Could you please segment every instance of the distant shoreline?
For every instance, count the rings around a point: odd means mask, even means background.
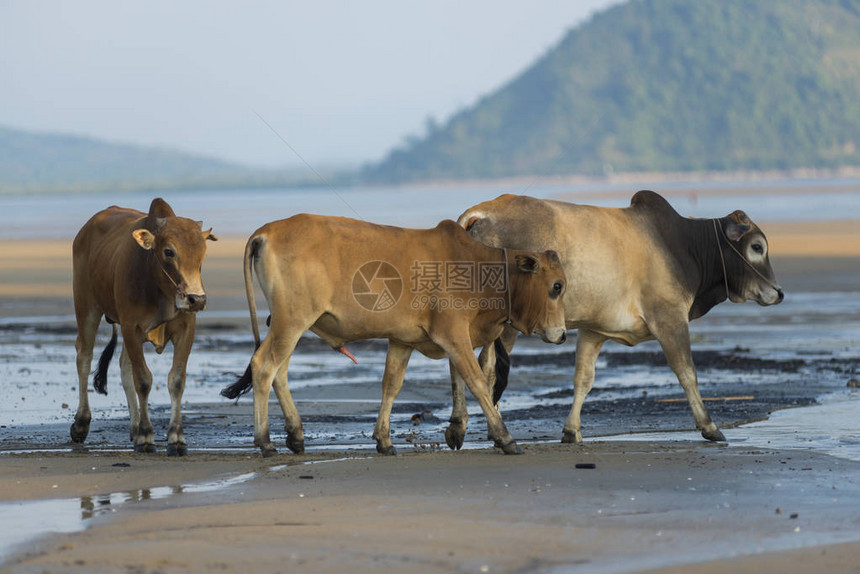
[[[336,174],[325,173],[322,180],[312,173],[300,178],[294,171],[284,176],[272,174],[272,170],[253,172],[247,176],[230,176],[210,178],[156,181],[120,181],[103,183],[83,182],[62,186],[17,185],[12,186],[0,184],[0,198],[33,194],[48,196],[60,194],[156,192],[165,191],[199,191],[233,189],[301,189],[314,188],[359,189],[364,188],[403,189],[447,189],[459,187],[487,187],[504,188],[513,193],[527,194],[529,188],[536,186],[571,186],[579,188],[578,197],[586,197],[589,192],[598,193],[604,198],[611,187],[626,186],[624,191],[650,186],[670,185],[672,189],[661,191],[670,194],[686,184],[695,185],[700,193],[723,191],[727,188],[742,188],[746,192],[761,193],[763,188],[779,187],[781,193],[785,193],[786,181],[803,180],[815,187],[837,188],[854,187],[842,191],[848,192],[860,189],[860,183],[851,180],[860,180],[860,167],[849,166],[838,168],[800,168],[788,170],[663,172],[620,172],[600,176],[579,174],[522,176],[495,178],[422,180],[390,183],[361,181],[354,171],[345,170]],[[798,184],[796,193],[808,192],[806,188]],[[833,180],[847,180],[843,183],[833,183]],[[713,183],[712,189],[701,185]]]
[[[356,183],[353,187],[414,188],[448,188],[460,186],[510,188],[512,193],[526,194],[528,188],[536,186],[594,186],[594,191],[616,186],[636,186],[670,184],[674,187],[683,184],[693,184],[714,183],[714,189],[724,190],[728,187],[741,187],[746,183],[754,183],[756,188],[769,183],[783,191],[785,182],[792,180],[810,180],[813,186],[817,180],[828,187],[855,186],[860,191],[860,183],[847,181],[843,184],[824,184],[830,180],[849,180],[860,179],[860,167],[852,166],[832,169],[816,168],[800,168],[788,170],[666,172],[623,172],[600,176],[578,174],[521,176],[500,178],[446,179],[392,183]],[[804,192],[803,188],[799,186],[798,192]]]

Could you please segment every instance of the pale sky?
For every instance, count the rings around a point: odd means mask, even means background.
[[[557,44],[566,31],[620,0],[531,0],[429,1],[377,0],[356,2],[312,1],[229,2],[224,0],[121,2],[114,0],[52,1],[0,0],[0,125],[37,131],[56,131],[139,144],[164,146],[262,166],[300,165],[300,161],[255,114],[260,115],[312,165],[375,161],[410,134],[420,134],[429,115],[441,121],[512,79],[538,57]]]

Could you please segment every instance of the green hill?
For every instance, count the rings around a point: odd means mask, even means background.
[[[163,185],[200,183],[245,175],[250,171],[245,167],[215,159],[192,155],[166,149],[107,142],[95,139],[69,135],[23,131],[0,127],[0,191],[67,191],[149,187],[159,187]]]
[[[363,168],[364,180],[386,182],[456,178],[471,178],[643,171],[753,170],[860,165],[860,3],[856,0],[633,0],[595,15],[590,21],[568,32],[559,44],[515,79],[428,133],[391,152],[382,162]]]
[[[306,169],[274,169],[254,168],[209,157],[195,155],[164,148],[140,146],[56,133],[39,133],[0,127],[0,193],[89,192],[176,189],[288,186],[320,186],[320,180]],[[335,180],[342,175],[331,168],[323,171],[328,179]]]

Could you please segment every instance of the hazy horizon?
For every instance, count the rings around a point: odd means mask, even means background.
[[[547,1],[525,5],[511,1],[401,3],[390,0],[358,4],[328,2],[323,4],[251,2],[238,7],[225,1],[133,4],[88,0],[77,3],[0,3],[0,47],[7,56],[0,61],[0,74],[8,80],[0,95],[0,124],[16,129],[61,133],[140,145],[164,147],[250,165],[269,167],[298,167],[302,163],[265,124],[269,124],[311,165],[359,164],[379,159],[409,136],[421,134],[428,116],[441,121],[512,79],[560,40],[566,31],[621,0]]]

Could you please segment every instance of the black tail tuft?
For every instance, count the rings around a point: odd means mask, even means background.
[[[113,357],[117,342],[117,329],[114,327],[112,336],[108,344],[103,351],[98,362],[98,366],[93,376],[93,385],[96,391],[101,394],[107,395],[107,375],[108,367]]]
[[[495,340],[494,347],[496,352],[495,373],[495,382],[493,390],[493,404],[497,404],[501,398],[508,384],[509,373],[510,369],[510,357],[502,342],[501,338]]]
[[[251,390],[253,385],[252,376],[251,365],[250,362],[244,373],[237,381],[221,390],[220,395],[229,399],[237,399]]]

